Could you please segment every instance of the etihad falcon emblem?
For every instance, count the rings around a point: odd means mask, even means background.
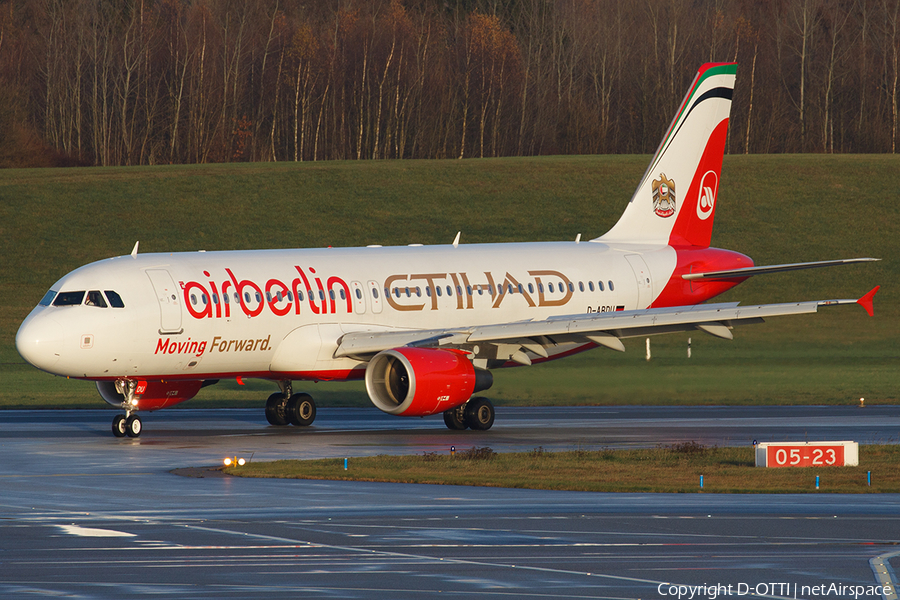
[[[659,216],[665,218],[669,217],[675,214],[676,209],[675,182],[667,178],[664,173],[660,173],[660,179],[652,181],[652,189],[654,213]]]

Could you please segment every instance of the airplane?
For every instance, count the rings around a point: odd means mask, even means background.
[[[736,71],[734,62],[702,65],[621,218],[607,233],[595,239],[553,242],[462,244],[459,233],[451,245],[162,253],[139,253],[137,243],[131,254],[98,261],[76,269],[56,282],[20,326],[16,338],[17,351],[34,367],[56,375],[95,381],[101,398],[124,411],[113,418],[112,431],[116,437],[138,437],[144,428],[138,413],[162,409],[193,398],[201,389],[224,379],[262,378],[279,385],[264,405],[267,421],[274,426],[309,426],[317,416],[314,398],[292,388],[295,381],[365,380],[367,394],[377,408],[392,415],[414,417],[442,414],[448,429],[488,430],[496,414],[491,401],[479,394],[493,385],[491,369],[544,362],[600,346],[624,352],[622,339],[696,330],[729,340],[736,325],[758,323],[769,317],[817,312],[820,306],[859,303],[872,315],[875,288],[861,298],[743,306],[736,303],[703,304],[754,275],[879,260],[864,258],[758,266],[747,255],[710,246]]]

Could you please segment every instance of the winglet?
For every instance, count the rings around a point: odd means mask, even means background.
[[[139,241],[136,241],[136,242],[131,253],[131,257],[134,258],[137,256],[139,245]]]
[[[874,316],[873,300],[875,295],[881,287],[876,285],[876,287],[859,299],[857,301],[866,311],[870,316]]]
[[[453,245],[454,248],[458,247],[460,241],[461,231],[457,233],[452,245]]]

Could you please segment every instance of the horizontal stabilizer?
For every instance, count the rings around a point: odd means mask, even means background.
[[[876,287],[859,299],[857,302],[859,304],[865,309],[869,316],[874,316],[874,311],[873,300],[875,295],[881,287],[876,285]]]
[[[682,278],[686,280],[701,280],[730,279],[751,276],[761,274],[778,273],[799,270],[866,262],[872,262],[882,260],[874,258],[857,258],[853,259],[846,259],[774,265],[750,267],[717,271],[683,274]]]

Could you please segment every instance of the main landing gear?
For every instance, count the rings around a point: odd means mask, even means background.
[[[479,431],[484,431],[490,429],[493,424],[495,416],[494,408],[492,404],[487,398],[481,397],[473,397],[466,403],[456,408],[443,413],[444,422],[447,427],[452,430],[464,430],[468,428]]]
[[[285,426],[289,424],[300,427],[310,426],[316,417],[316,403],[310,395],[303,393],[293,394],[290,381],[283,381],[278,383],[283,391],[271,395],[266,402],[265,414],[268,422],[275,426]]]

